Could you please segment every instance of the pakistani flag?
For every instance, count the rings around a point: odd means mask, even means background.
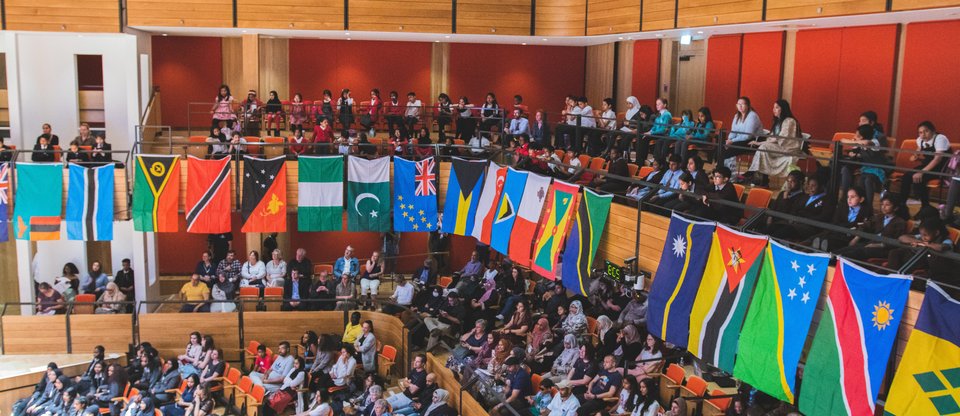
[[[348,163],[348,185],[346,206],[348,214],[348,231],[367,231],[384,232],[390,230],[390,207],[391,203],[390,190],[390,157],[385,157],[369,160],[358,157],[350,157]]]
[[[335,156],[313,157],[303,156],[299,157],[298,173],[298,231],[342,231],[343,195],[343,156]]]

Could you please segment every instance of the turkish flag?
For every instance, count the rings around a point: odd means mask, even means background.
[[[286,211],[287,197],[287,184],[285,158],[283,156],[271,159],[262,159],[246,156],[244,160],[242,206],[241,205],[242,232],[285,232],[287,219]]]

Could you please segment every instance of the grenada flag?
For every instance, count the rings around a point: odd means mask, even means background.
[[[549,188],[542,218],[540,222],[539,229],[533,248],[531,270],[549,279],[554,280],[559,251],[565,237],[571,226],[572,219],[579,205],[579,186],[556,180]]]

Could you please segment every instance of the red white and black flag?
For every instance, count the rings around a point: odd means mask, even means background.
[[[191,156],[188,160],[188,175],[186,199],[186,212],[187,232],[194,233],[217,234],[230,232],[231,228],[230,219],[230,157],[225,157],[219,160],[206,160]]]
[[[285,232],[287,220],[286,211],[287,183],[284,156],[271,159],[260,159],[245,155],[244,162],[242,205],[241,208],[242,224],[241,232]]]

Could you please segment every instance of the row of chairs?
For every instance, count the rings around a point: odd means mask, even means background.
[[[666,368],[666,372],[660,374],[660,396],[663,401],[668,403],[677,397],[696,400],[688,400],[687,415],[690,416],[694,415],[698,406],[694,405],[698,401],[702,402],[702,416],[713,416],[724,415],[733,400],[721,390],[715,389],[707,394],[708,386],[706,381],[701,377],[694,375],[687,376],[685,369],[677,364],[672,364]]]

